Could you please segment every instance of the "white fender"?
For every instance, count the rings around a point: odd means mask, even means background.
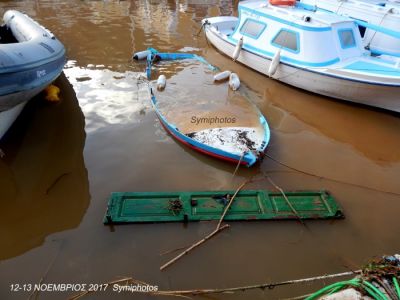
[[[227,70],[228,71],[224,71],[219,73],[215,75],[214,76],[214,81],[218,81],[227,80],[231,74],[231,71]]]
[[[240,80],[237,74],[235,73],[231,73],[230,77],[229,78],[229,85],[232,90],[237,91],[235,90],[239,89],[240,85]]]
[[[148,50],[143,51],[134,53],[133,58],[136,60],[142,60],[147,58],[147,57],[151,52]]]
[[[160,75],[157,80],[157,89],[159,90],[163,90],[165,88],[166,84],[166,79],[165,75]]]
[[[239,40],[237,44],[236,45],[235,49],[233,53],[233,54],[232,58],[235,62],[239,56],[243,43],[243,35]]]
[[[271,77],[275,74],[276,71],[280,61],[280,55],[281,49],[279,49],[275,54],[272,60],[268,70],[268,76]]]

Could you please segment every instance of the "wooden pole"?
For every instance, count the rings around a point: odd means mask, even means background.
[[[236,287],[227,288],[205,289],[179,290],[167,291],[169,290],[163,290],[148,292],[146,293],[155,296],[168,296],[183,297],[201,295],[211,294],[226,293],[231,293],[239,291],[244,291],[256,289],[263,289],[294,284],[301,284],[308,283],[320,280],[332,279],[333,278],[348,276],[353,276],[362,273],[362,270],[357,270],[355,271],[351,271],[340,273],[323,275],[319,276],[300,279],[271,283],[264,283],[252,285],[248,285]],[[109,282],[106,283],[109,285],[120,284],[125,285],[132,284],[153,285],[135,279],[131,277],[127,277],[125,278]],[[94,292],[84,292],[70,297],[69,300],[76,300]]]
[[[203,243],[205,242],[221,231],[231,226],[227,224],[223,225],[225,226],[219,227],[218,227],[212,232],[204,238],[192,245],[184,251],[174,258],[166,263],[162,266],[160,268],[161,272],[163,270],[175,262],[182,257],[187,254],[195,248],[199,246]]]
[[[282,188],[275,184],[270,177],[266,175],[267,179],[275,188],[279,190],[279,191],[283,196],[286,202],[290,208],[297,218],[301,223],[302,225],[306,225],[305,224],[294,207],[293,206],[287,197]]]

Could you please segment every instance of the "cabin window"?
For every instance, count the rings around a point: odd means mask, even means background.
[[[250,19],[246,19],[240,30],[240,33],[246,36],[256,39],[260,36],[266,27],[266,24],[263,23],[255,20]]]
[[[351,48],[356,46],[355,38],[354,37],[353,30],[351,29],[344,29],[338,31],[339,35],[339,37],[342,49]]]
[[[289,51],[291,52],[298,53],[299,51],[299,33],[297,32],[285,29],[281,29],[278,33],[272,40],[272,45],[276,46]]]
[[[367,27],[366,27],[362,25],[357,22],[356,22],[357,24],[357,26],[359,30],[361,38],[364,38],[366,31]],[[362,21],[360,22],[367,23],[368,23],[368,21],[360,19],[355,18],[356,21]]]
[[[360,31],[361,38],[364,38],[366,30],[366,27],[361,25],[358,25],[359,33]]]

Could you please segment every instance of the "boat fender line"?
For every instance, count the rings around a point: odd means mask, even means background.
[[[242,36],[237,43],[232,57],[233,61],[236,61],[239,56],[241,49],[243,45],[243,36]]]
[[[149,50],[144,50],[146,51],[142,51],[134,53],[133,58],[133,59],[138,60],[142,60],[146,59],[149,54],[151,54],[151,51]]]
[[[268,71],[268,76],[271,77],[275,74],[280,61],[280,55],[281,49],[279,49],[275,54],[270,64]]]
[[[227,70],[216,74],[215,76],[214,74],[214,81],[221,81],[226,80],[230,77],[231,73],[231,71]]]
[[[202,24],[197,34],[196,33],[197,38],[200,34],[202,30],[203,32],[204,27],[208,25],[212,25],[211,24],[208,20],[209,19],[205,19],[203,23],[202,21]]]
[[[157,80],[157,90],[161,91],[165,89],[166,83],[166,76],[164,75],[160,75]]]
[[[235,73],[231,73],[229,77],[229,84],[230,88],[234,91],[238,90],[240,86],[240,80],[237,74]]]

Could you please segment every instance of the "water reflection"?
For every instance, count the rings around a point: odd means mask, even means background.
[[[146,85],[141,84],[144,74],[127,71],[123,73],[111,71],[98,66],[90,65],[88,68],[76,67],[74,62],[70,61],[65,68],[65,73],[68,79],[74,87],[79,98],[79,103],[85,115],[86,121],[86,131],[90,133],[96,130],[117,124],[130,126],[140,122],[141,118],[150,106],[148,89]]]
[[[7,156],[0,166],[1,196],[22,201],[2,201],[5,210],[1,214],[2,258],[14,256],[40,244],[48,233],[81,225],[76,229],[54,234],[40,247],[0,264],[0,298],[8,299],[17,295],[9,293],[9,284],[17,282],[40,282],[54,250],[51,240],[64,240],[63,247],[47,278],[47,282],[105,282],[133,272],[136,277],[159,285],[163,288],[190,288],[231,286],[256,283],[265,279],[277,281],[343,271],[342,258],[353,261],[359,265],[372,256],[399,250],[399,227],[396,222],[400,203],[397,196],[348,185],[352,183],[399,193],[399,118],[388,114],[344,104],[286,86],[233,62],[208,46],[202,35],[196,36],[200,28],[199,20],[206,16],[229,14],[232,6],[228,1],[171,1],[134,1],[28,0],[24,1],[0,1],[0,8],[21,8],[53,31],[66,45],[71,62],[65,72],[75,89],[79,103],[86,118],[87,139],[84,139],[82,115],[77,105],[63,113],[58,110],[65,102],[57,106],[39,105],[36,112],[24,115],[26,124],[5,149]],[[267,158],[261,164],[250,169],[240,169],[233,180],[234,166],[197,153],[175,142],[160,125],[139,80],[144,70],[144,63],[132,63],[131,54],[150,46],[169,53],[182,49],[196,52],[221,69],[235,71],[244,83],[239,94],[257,104],[273,129],[267,153],[293,167],[339,181],[331,181],[289,170]],[[159,266],[166,260],[159,253],[199,240],[215,226],[211,223],[190,224],[185,230],[180,224],[158,224],[122,226],[111,232],[101,224],[111,191],[150,191],[236,189],[246,177],[261,177],[261,171],[268,173],[282,189],[329,189],[344,208],[346,219],[334,223],[309,221],[306,230],[296,222],[237,223],[215,240],[194,252],[165,273],[159,272]],[[229,295],[228,299],[276,299],[307,293],[316,288],[308,287]],[[159,65],[159,71],[166,73],[169,81],[178,73],[191,72],[190,65],[175,69]],[[250,183],[246,188],[273,189],[267,180]],[[42,293],[40,299],[64,299],[69,296],[64,293]],[[50,138],[51,131],[66,125],[65,137]],[[192,89],[202,96],[209,86],[205,84]],[[215,101],[227,99],[225,90],[216,93]],[[89,195],[87,183],[89,177],[91,203],[86,213]],[[82,150],[85,141],[84,157],[88,175],[83,164]],[[180,96],[184,92],[171,86]],[[19,297],[26,299],[29,295],[20,293]],[[119,295],[125,299],[133,295]]]
[[[400,128],[400,119],[398,115],[351,103],[332,99],[304,91],[284,84],[253,71],[241,65],[233,63],[231,59],[227,58],[210,47],[204,51],[205,58],[223,70],[227,69],[237,72],[242,80],[249,86],[250,93],[249,97],[260,109],[267,118],[274,130],[283,134],[293,134],[311,131],[319,135],[351,147],[364,156],[378,164],[385,165],[400,162],[400,152],[394,150],[400,148],[400,140],[398,136]],[[272,138],[271,143],[275,143]]]
[[[1,240],[0,261],[20,254],[43,243],[45,238],[49,234],[78,226],[89,204],[89,196],[87,172],[83,161],[83,149],[85,141],[84,118],[77,101],[74,91],[63,74],[55,83],[60,87],[62,100],[59,104],[50,104],[45,102],[43,95],[39,95],[32,100],[5,136],[1,143],[1,147],[5,153],[5,157],[0,161],[0,197],[2,204],[0,223],[0,234]]]
[[[274,81],[268,83],[263,99],[268,103],[273,106],[286,115],[276,119],[281,125],[276,124],[277,129],[285,133],[297,133],[302,130],[300,127],[293,125],[289,118],[295,118],[317,130],[322,134],[341,143],[348,144],[368,158],[372,160],[376,163],[386,165],[392,163],[400,162],[400,152],[392,149],[400,149],[400,139],[398,139],[398,135],[400,127],[400,120],[398,115],[344,102],[337,101],[333,99],[321,99],[322,97],[296,89],[290,88]]]
[[[247,89],[243,83],[241,90],[234,92],[229,88],[227,81],[218,83],[213,81],[213,76],[215,72],[211,70],[204,64],[197,61],[189,60],[183,60],[174,62],[166,62],[157,64],[153,77],[156,78],[159,73],[167,75],[167,86],[163,92],[154,91],[158,100],[158,108],[170,123],[178,127],[181,132],[187,133],[200,131],[205,129],[223,127],[251,127],[257,128],[262,131],[262,127],[259,122],[259,112],[252,103],[241,93]],[[155,80],[152,86],[156,86]]]

